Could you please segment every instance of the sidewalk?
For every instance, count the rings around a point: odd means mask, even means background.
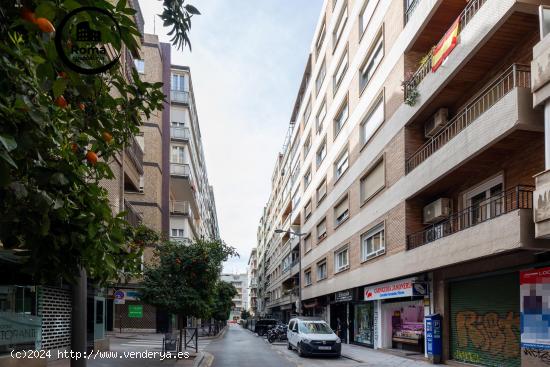
[[[380,350],[376,350],[366,347],[349,344],[342,344],[342,356],[360,363],[365,363],[369,366],[388,366],[411,367],[418,367],[425,366],[423,367],[434,366],[423,359],[415,359],[404,356],[396,355],[387,351]]]

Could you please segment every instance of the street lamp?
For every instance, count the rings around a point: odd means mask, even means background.
[[[301,280],[302,275],[301,272],[301,245],[299,242],[298,249],[298,255],[299,271],[298,298],[298,315],[301,315],[302,306],[301,301],[302,301],[301,286],[302,281]],[[290,235],[291,236],[296,236],[300,239],[302,239],[300,238],[307,235],[304,233],[300,233],[289,230],[275,229],[274,233],[281,234],[286,233]],[[290,246],[290,256],[292,253],[292,243]]]

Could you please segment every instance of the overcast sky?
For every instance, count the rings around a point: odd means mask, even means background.
[[[221,236],[225,241],[238,249],[241,258],[230,260],[224,267],[225,272],[245,271],[251,249],[256,245],[257,226],[270,192],[271,176],[277,154],[281,149],[305,65],[310,45],[323,0],[190,0],[203,15],[193,17],[191,34],[192,51],[178,52],[172,49],[172,64],[190,65],[209,178],[214,190]],[[162,0],[139,0],[145,21],[145,33],[156,33],[162,41],[170,41],[157,15],[162,12]]]

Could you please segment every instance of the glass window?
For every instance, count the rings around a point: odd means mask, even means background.
[[[318,281],[327,278],[327,265],[326,260],[317,264],[317,279]]]
[[[318,56],[322,47],[325,36],[326,28],[326,24],[327,23],[323,22],[319,35],[316,42],[316,57]]]
[[[304,143],[304,149],[303,147],[304,153],[304,159],[305,159],[307,155],[311,148],[311,133],[309,133]]]
[[[348,15],[348,11],[347,6],[348,5],[344,6],[340,14],[337,22],[334,29],[333,34],[333,47],[336,48],[341,37],[343,33],[345,27],[347,23]]]
[[[304,215],[306,220],[308,219],[312,212],[312,203],[310,199],[306,204],[304,208]]]
[[[376,7],[377,1],[370,0],[366,0],[363,8],[359,16],[359,34],[360,36],[364,33],[369,22],[373,14]]]
[[[340,108],[334,119],[334,128],[335,136],[338,134],[347,120],[348,116],[348,102],[347,97],[344,102]]]
[[[311,271],[312,270],[309,270],[305,272],[305,285],[307,286],[312,284]]]
[[[185,156],[184,147],[182,146],[172,146],[171,162],[174,163],[178,163],[183,164],[185,161]]]
[[[335,271],[338,272],[347,269],[349,265],[349,257],[348,255],[349,251],[348,247],[345,248],[340,250],[335,253]]]
[[[326,72],[326,63],[324,59],[319,70],[316,81],[316,94],[318,94],[320,90],[322,85],[325,78]]]
[[[366,144],[371,138],[384,121],[385,117],[384,104],[384,98],[383,93],[376,99],[373,107],[370,110],[361,123],[361,140],[362,144]]]
[[[304,252],[306,253],[311,250],[311,235],[309,235],[304,238]]]
[[[374,302],[367,302],[363,303],[357,304],[356,303],[354,313],[355,317],[354,330],[354,341],[358,343],[373,346],[374,342]]]
[[[138,59],[134,59],[135,66],[138,72],[139,73],[144,74],[144,60]]]
[[[172,90],[179,91],[187,91],[185,77],[184,75],[176,74],[172,74],[172,84],[171,86]]]
[[[349,151],[345,151],[335,163],[335,180],[338,180],[347,170],[349,165],[348,152]]]
[[[318,150],[316,156],[316,160],[317,166],[318,168],[326,156],[327,150],[326,137],[321,144],[320,148]]]
[[[334,208],[335,218],[335,226],[337,226],[344,222],[349,216],[349,201],[347,196]]]
[[[333,330],[323,321],[307,321],[303,322],[300,322],[300,332],[304,333],[305,334],[332,334]]]
[[[305,108],[304,115],[304,124],[308,124],[307,123],[311,114],[311,98],[310,98]]]
[[[371,79],[376,69],[380,63],[384,55],[383,38],[383,33],[381,32],[378,37],[376,41],[374,42],[374,46],[368,55],[364,64],[360,71],[360,90],[363,90],[368,83]]]
[[[361,258],[363,262],[371,258],[381,255],[385,253],[385,234],[384,225],[385,224],[381,223],[361,236]]]
[[[316,117],[316,130],[319,134],[322,130],[323,122],[326,115],[327,110],[326,105],[326,98],[323,100]]]
[[[318,187],[316,193],[317,203],[319,203],[325,198],[327,191],[326,178],[324,178],[320,185]]]
[[[171,235],[172,237],[176,237],[180,238],[184,237],[184,229],[178,228],[172,228],[171,231]]]
[[[362,178],[360,182],[360,193],[361,201],[364,202],[368,200],[378,192],[385,186],[385,163],[382,158],[379,163]]]
[[[311,169],[310,167],[304,175],[304,187],[307,187],[311,181]]]
[[[344,77],[348,67],[348,51],[346,50],[344,54],[340,60],[337,68],[333,77],[333,88],[335,94],[340,84]]]
[[[326,219],[323,219],[322,221],[317,224],[317,238],[320,240],[325,238],[326,236]]]

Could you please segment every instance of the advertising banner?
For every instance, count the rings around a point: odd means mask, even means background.
[[[41,330],[42,320],[40,317],[23,314],[7,312],[0,312],[0,346],[4,346],[8,345],[13,346],[22,344],[39,346],[41,337]]]
[[[369,287],[365,287],[364,292],[364,300],[367,301],[383,299],[395,298],[402,297],[409,297],[413,296],[413,284],[416,279],[414,278],[409,278],[405,279],[381,284]]]

